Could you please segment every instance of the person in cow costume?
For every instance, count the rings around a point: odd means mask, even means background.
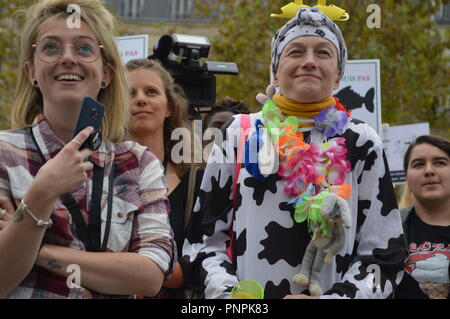
[[[222,129],[224,141],[215,145],[210,155],[193,215],[197,219],[198,235],[187,236],[183,249],[183,257],[192,270],[202,276],[205,298],[229,298],[232,287],[242,280],[254,280],[264,286],[264,298],[388,298],[402,277],[406,254],[400,216],[381,140],[375,131],[366,124],[350,117],[349,113],[331,94],[337,88],[343,75],[347,56],[346,44],[338,26],[316,8],[301,8],[295,17],[277,31],[272,41],[271,73],[275,94],[265,101],[261,112],[247,115],[235,115]],[[316,239],[327,240],[327,245],[314,245]]]

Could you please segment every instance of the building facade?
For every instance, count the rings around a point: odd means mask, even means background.
[[[436,21],[441,25],[443,25],[449,27],[450,25],[450,4],[445,4],[447,5],[442,6],[436,16]]]
[[[211,19],[199,17],[195,9],[195,0],[106,0],[105,3],[123,22],[126,26],[127,31],[127,35],[149,34],[149,53],[152,54],[152,48],[161,36],[174,33],[188,34],[206,36],[210,38],[217,34],[217,27],[211,23]]]

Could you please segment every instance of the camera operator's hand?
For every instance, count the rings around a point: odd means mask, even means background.
[[[47,200],[55,200],[58,196],[71,191],[78,187],[88,179],[88,171],[93,170],[93,164],[85,159],[92,155],[93,151],[87,148],[80,151],[79,148],[84,141],[89,137],[93,130],[93,127],[87,127],[66,144],[55,157],[48,161],[41,167],[27,193],[31,192],[44,195]]]
[[[271,84],[267,86],[266,90],[266,94],[260,93],[257,94],[256,99],[259,103],[264,104],[268,100],[266,99],[271,99],[275,94],[276,92],[275,87]]]

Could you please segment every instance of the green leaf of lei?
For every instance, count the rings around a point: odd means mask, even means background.
[[[273,100],[268,99],[265,104],[262,111],[262,114],[266,127],[273,142],[277,142],[280,136],[284,135],[285,132],[289,130],[297,131],[299,126],[299,121],[297,117],[293,116],[289,116],[285,117],[280,110],[276,105]],[[282,118],[286,118],[283,121]]]

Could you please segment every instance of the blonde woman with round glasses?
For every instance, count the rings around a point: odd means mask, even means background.
[[[160,290],[162,283],[173,272],[175,247],[168,217],[167,188],[161,164],[151,152],[133,142],[122,142],[127,124],[129,103],[128,89],[125,73],[114,39],[114,19],[99,0],[40,0],[26,11],[26,22],[22,36],[20,62],[23,68],[19,76],[15,102],[12,109],[12,130],[0,132],[0,149],[2,160],[0,167],[0,213],[0,298],[89,298],[132,297],[137,294],[153,296]],[[82,102],[86,95],[105,105],[105,113],[101,127],[103,141],[98,151],[79,148],[92,132],[92,128],[86,128],[77,135],[73,133]],[[80,25],[73,27],[68,21],[74,13],[67,13],[74,5],[79,7]],[[68,206],[66,199],[71,196],[74,201]],[[4,198],[12,198],[12,205],[8,205]]]

